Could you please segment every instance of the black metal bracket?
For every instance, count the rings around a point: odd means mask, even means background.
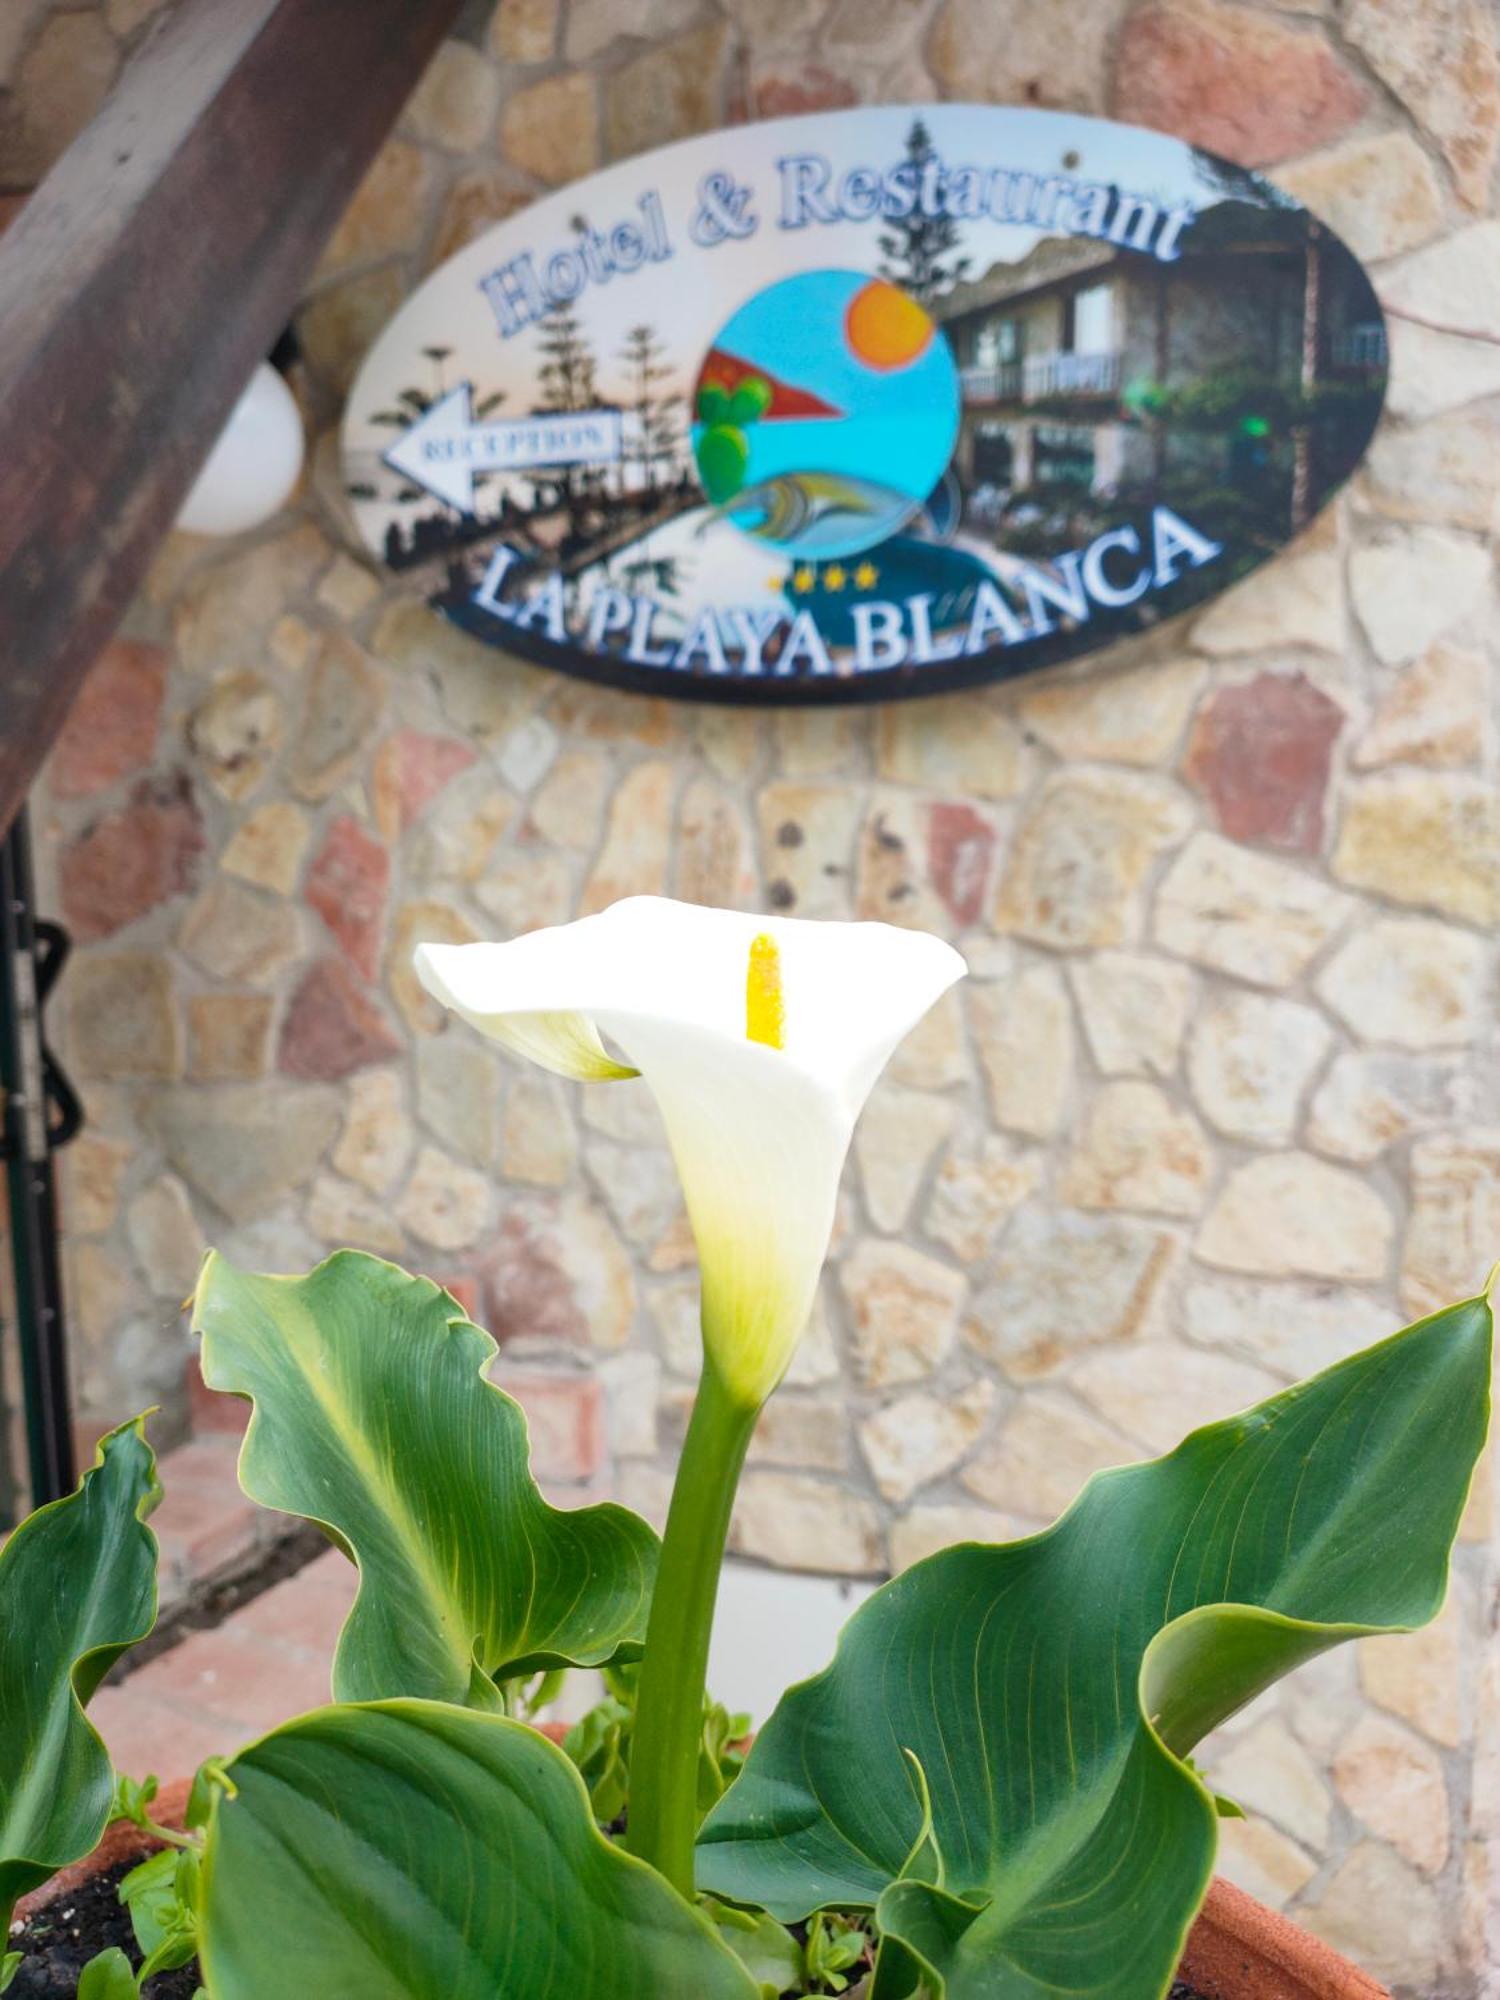
[[[42,1072],[42,1085],[49,1149],[55,1152],[76,1137],[85,1123],[81,1098],[47,1040],[43,1018],[47,1002],[72,952],[72,941],[66,929],[56,920],[37,918],[33,922],[36,1004]]]
[[[70,1409],[53,1152],[77,1134],[84,1120],[80,1099],[44,1040],[41,1011],[65,964],[71,946],[61,926],[35,917],[29,832],[24,812],[18,815],[0,847],[0,1136],[8,1205],[12,1276],[32,1507],[71,1491],[77,1480]],[[15,1512],[15,1483],[0,1448],[0,1515]]]

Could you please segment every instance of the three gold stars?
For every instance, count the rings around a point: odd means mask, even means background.
[[[851,572],[838,562],[832,563],[820,572],[814,565],[801,564],[792,572],[789,580],[792,593],[800,596],[810,594],[820,586],[830,593],[842,592],[851,582],[856,589],[863,591],[871,590],[879,581],[879,569],[872,563],[864,560]],[[781,579],[772,579],[772,589],[780,589]]]

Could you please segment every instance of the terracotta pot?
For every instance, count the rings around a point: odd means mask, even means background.
[[[1223,1879],[1215,1878],[1190,1936],[1180,1969],[1181,1977],[1209,2000],[1390,2000],[1389,1990],[1289,1920],[1269,1910]]]
[[[1190,1935],[1179,1973],[1208,2000],[1391,2000],[1388,1990],[1309,1934],[1227,1882],[1216,1877]],[[161,1844],[139,1828],[121,1822],[111,1828],[90,1856],[68,1866],[18,1903],[16,1917],[20,1920],[77,1889],[83,1882],[125,1860],[145,1857]],[[159,1825],[181,1827],[192,1781],[183,1779],[163,1787],[152,1809]],[[541,1728],[553,1741],[561,1741],[567,1726],[548,1723]]]

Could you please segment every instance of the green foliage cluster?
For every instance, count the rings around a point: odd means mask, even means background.
[[[1248,1412],[1197,1431],[1164,1458],[1098,1476],[1051,1530],[1008,1546],[960,1545],[915,1566],[860,1607],[825,1672],[790,1690],[745,1756],[746,1719],[709,1704],[702,1717],[696,1898],[628,1850],[631,1794],[653,1781],[635,1753],[636,1681],[657,1550],[651,1529],[617,1507],[554,1511],[531,1480],[522,1412],[483,1377],[495,1346],[438,1287],[365,1255],[340,1254],[302,1279],[254,1277],[211,1257],[195,1301],[206,1380],[254,1404],[241,1475],[252,1498],[316,1522],[359,1565],[359,1591],[332,1663],[332,1704],[286,1724],[200,1772],[185,1826],[123,1885],[143,1966],[111,1949],[84,1973],[79,2000],[134,2000],[152,1970],[198,1961],[204,2000],[754,2000],[856,1991],[867,2000],[1036,2000],[1047,1994],[1161,2000],[1211,1874],[1219,1805],[1190,1762],[1194,1744],[1283,1673],[1352,1636],[1419,1625],[1436,1613],[1486,1418],[1493,1323],[1485,1298],[1456,1305]],[[84,1706],[108,1667],[149,1630],[154,1612],[154,1460],[138,1421],[107,1437],[77,1493],[32,1515],[0,1553],[0,1914],[120,1817],[152,1829],[153,1786],[115,1778]],[[521,1717],[554,1690],[557,1670],[603,1667],[607,1697],[558,1747]]]
[[[572,1727],[561,1745],[584,1779],[596,1821],[606,1829],[623,1824],[629,1799],[631,1759],[638,1703],[638,1668],[628,1663],[604,1669],[605,1696]],[[753,1719],[746,1713],[733,1713],[706,1696],[698,1764],[697,1795],[700,1814],[707,1815],[743,1767]]]
[[[753,374],[745,376],[732,391],[712,381],[699,386],[695,411],[701,427],[695,450],[700,473],[709,501],[720,506],[741,489],[749,460],[748,427],[758,421],[772,402],[772,389],[763,377]]]

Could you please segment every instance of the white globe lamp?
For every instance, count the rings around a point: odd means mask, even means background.
[[[255,527],[277,513],[296,487],[304,456],[304,437],[300,411],[284,378],[269,362],[258,364],[188,494],[176,521],[178,528],[203,536],[233,536]]]

